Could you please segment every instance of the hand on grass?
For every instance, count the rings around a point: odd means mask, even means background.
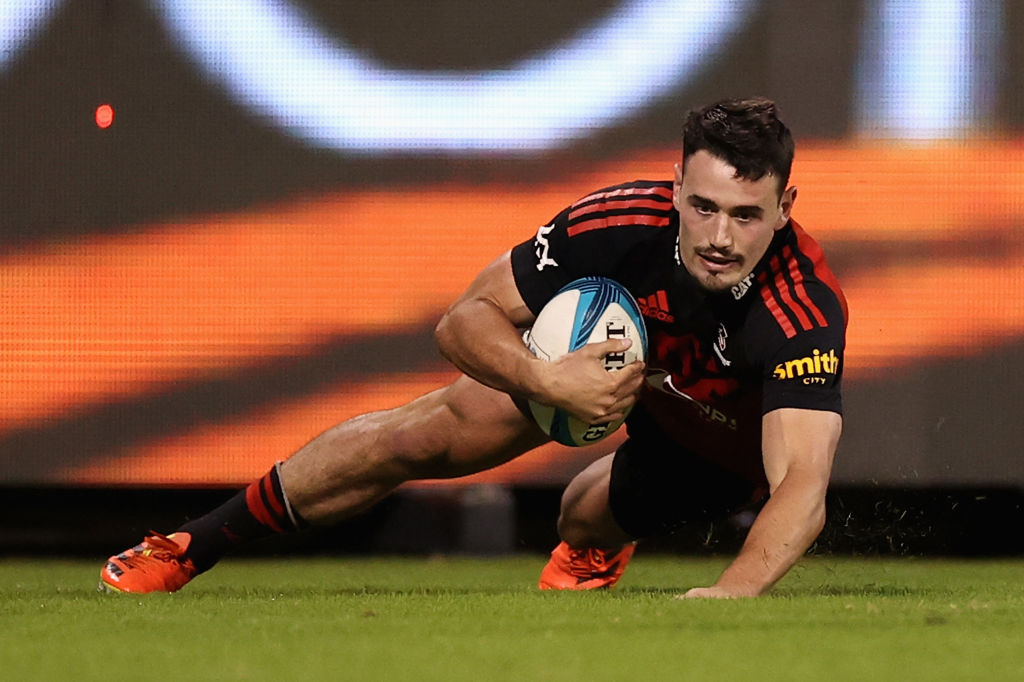
[[[712,598],[713,599],[734,599],[744,595],[737,595],[729,592],[723,588],[716,586],[709,587],[698,587],[692,588],[682,595],[676,595],[676,599]]]

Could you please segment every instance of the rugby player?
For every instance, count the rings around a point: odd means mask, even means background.
[[[629,182],[590,193],[566,208],[534,235],[488,264],[444,314],[435,331],[440,350],[463,374],[452,383],[397,408],[361,415],[329,429],[218,508],[166,535],[151,532],[140,544],[108,559],[101,572],[101,589],[133,593],[177,590],[242,542],[311,525],[331,524],[368,508],[407,480],[458,477],[495,467],[547,441],[525,407],[527,399],[562,409],[591,424],[617,420],[629,409],[626,443],[577,474],[564,492],[557,528],[562,540],[539,576],[541,589],[607,588],[619,580],[639,539],[675,530],[683,523],[721,518],[762,504],[739,553],[713,585],[690,588],[685,597],[743,597],[764,594],[798,561],[824,527],[826,490],[842,424],[840,391],[847,313],[845,299],[816,242],[791,217],[798,190],[789,184],[794,142],[770,99],[725,100],[689,113],[685,119],[682,157],[671,180]],[[586,274],[609,277],[629,288],[648,322],[648,358],[612,374],[603,370],[602,357],[629,347],[626,340],[595,343],[548,363],[536,358],[526,349],[520,333],[561,286]]]

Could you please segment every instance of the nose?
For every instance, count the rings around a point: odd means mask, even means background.
[[[727,251],[731,249],[733,242],[729,216],[723,212],[719,212],[711,223],[711,232],[709,238],[711,247],[721,251]]]

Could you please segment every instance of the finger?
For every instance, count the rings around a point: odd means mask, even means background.
[[[610,417],[607,421],[614,421],[625,416],[636,401],[632,399],[628,399],[617,402],[612,408],[609,409],[608,413]]]
[[[737,599],[736,595],[730,593],[719,587],[712,586],[710,587],[697,587],[689,590],[680,598],[691,599]]]
[[[616,378],[619,383],[625,383],[632,380],[637,379],[641,380],[646,367],[645,362],[637,360],[616,371]]]
[[[588,421],[589,424],[594,425],[598,425],[611,423],[620,420],[624,418],[625,414],[622,410],[617,411],[611,411],[596,418]]]
[[[611,339],[604,341],[587,344],[583,348],[590,355],[597,358],[601,358],[610,353],[626,351],[633,344],[631,339],[625,339]]]
[[[614,374],[614,381],[610,384],[611,388],[611,393],[617,398],[622,398],[628,396],[634,396],[638,395],[643,385],[644,380],[644,376],[642,372],[631,372],[627,373],[626,370],[620,370]]]
[[[637,393],[633,391],[615,396],[615,401],[594,421],[589,423],[607,423],[625,418],[636,403],[638,399]]]

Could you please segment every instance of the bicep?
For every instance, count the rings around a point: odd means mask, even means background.
[[[796,474],[810,483],[821,487],[822,491],[827,487],[835,452],[842,429],[842,417],[837,412],[797,408],[779,408],[765,414],[762,421],[762,445],[764,466],[771,490],[774,491],[787,476]]]
[[[527,326],[534,320],[534,316],[524,301],[516,283],[511,264],[511,252],[507,251],[485,267],[449,309],[453,309],[465,303],[482,301],[494,306],[507,316],[515,326]]]

